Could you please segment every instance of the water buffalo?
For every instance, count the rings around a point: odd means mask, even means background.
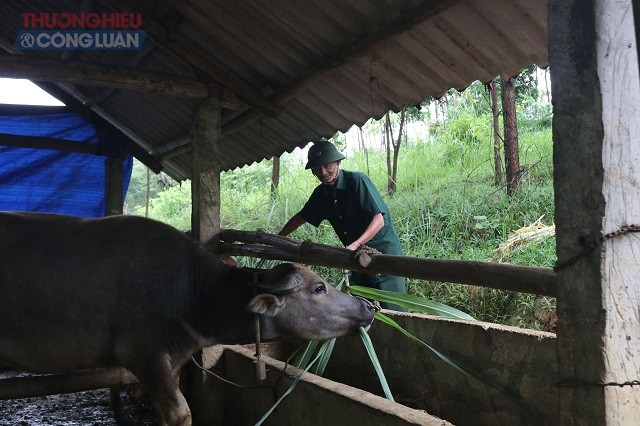
[[[38,373],[56,373],[111,366],[125,367],[135,374],[151,397],[164,423],[171,425],[191,425],[191,412],[173,376],[196,350],[215,343],[249,343],[254,339],[254,313],[259,315],[263,340],[279,337],[318,340],[349,334],[372,322],[374,305],[338,291],[308,269],[298,265],[282,264],[267,270],[228,267],[198,243],[168,225],[141,217],[119,216],[97,219],[86,219],[50,214],[0,212],[0,364]]]

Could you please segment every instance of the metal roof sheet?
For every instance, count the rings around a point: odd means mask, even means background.
[[[440,97],[451,87],[461,90],[476,80],[488,81],[500,73],[515,74],[532,63],[547,67],[547,0],[302,0],[286,2],[269,0],[140,0],[136,1],[110,0],[84,1],[35,0],[28,2],[13,0],[0,2],[0,45],[9,51],[23,23],[21,12],[46,12],[131,11],[142,12],[146,27],[151,21],[159,24],[169,37],[198,52],[212,65],[249,86],[282,108],[277,118],[250,111],[223,111],[222,166],[228,170],[288,152],[309,142],[364,123],[371,117],[379,118],[388,110],[398,111],[403,105],[420,103],[427,96]],[[190,161],[188,147],[197,101],[147,92],[63,84],[62,88],[120,129],[151,154],[158,156],[170,175],[179,180],[190,178]],[[39,51],[38,55],[166,72],[189,77],[208,78],[178,51],[167,48],[165,40],[150,34],[143,50],[138,52],[86,51],[61,52]]]

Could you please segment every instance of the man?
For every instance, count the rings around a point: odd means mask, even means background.
[[[328,220],[347,249],[355,250],[364,245],[374,248],[384,254],[403,255],[397,231],[392,223],[388,207],[369,178],[360,172],[351,172],[340,169],[340,161],[345,158],[330,141],[321,141],[313,144],[308,153],[308,161],[304,169],[309,169],[322,182],[314,191],[300,212],[293,216],[283,227],[278,235],[287,236],[306,222],[318,227],[323,220]],[[405,278],[386,275],[371,275],[351,271],[350,283],[394,292],[405,293]],[[381,303],[382,307],[402,311],[407,309],[393,304]]]

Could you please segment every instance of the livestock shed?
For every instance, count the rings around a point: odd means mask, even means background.
[[[425,360],[424,353],[401,359],[389,344],[387,356],[403,376],[403,362],[424,368],[432,388],[417,390],[428,394],[428,414],[459,424],[555,423],[560,424],[634,424],[640,419],[640,339],[638,259],[640,211],[638,122],[640,99],[636,29],[632,0],[404,0],[292,1],[144,0],[10,1],[0,5],[0,76],[31,79],[74,111],[103,121],[128,138],[127,150],[156,171],[162,170],[177,180],[192,179],[194,236],[204,240],[219,233],[219,173],[276,156],[408,105],[418,103],[428,96],[439,97],[451,88],[463,89],[475,80],[488,81],[500,73],[512,75],[531,63],[551,68],[554,115],[554,167],[558,268],[551,273],[558,309],[557,337],[477,324],[437,320],[401,313],[397,319],[419,335],[432,336],[446,351],[482,368],[525,401],[516,408],[484,388],[447,378],[452,374]],[[355,377],[359,367],[345,360]],[[371,335],[389,343],[376,329]],[[86,30],[86,39],[73,35]],[[9,139],[0,134],[0,144]]]

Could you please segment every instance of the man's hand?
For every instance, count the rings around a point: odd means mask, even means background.
[[[357,242],[354,242],[347,246],[346,245],[346,249],[353,251],[358,250],[356,249],[360,248],[361,244]]]

